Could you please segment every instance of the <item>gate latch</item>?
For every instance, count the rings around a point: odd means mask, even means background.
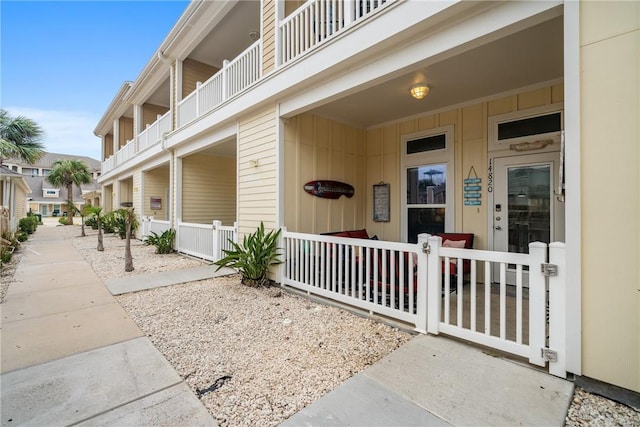
[[[423,241],[422,248],[423,253],[430,254],[430,247],[428,242],[424,242]]]
[[[557,362],[558,356],[557,351],[549,349],[550,348],[542,348],[541,351],[541,357],[546,361],[553,362]]]
[[[541,266],[541,273],[547,277],[552,276],[557,276],[558,272],[558,266],[555,264],[546,263],[542,263]]]

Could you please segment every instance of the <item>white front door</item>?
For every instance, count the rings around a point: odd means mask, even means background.
[[[558,200],[554,192],[558,187],[559,167],[559,152],[546,153],[494,158],[494,185],[492,209],[493,249],[497,251],[521,253],[528,253],[528,244],[535,241],[547,243],[555,241],[564,241],[564,203]],[[507,269],[507,283],[515,284],[515,270]],[[493,271],[493,281],[499,281],[499,271]],[[526,273],[523,282],[528,286],[528,277]]]

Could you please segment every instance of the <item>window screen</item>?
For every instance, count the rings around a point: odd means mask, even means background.
[[[561,131],[561,112],[556,113],[507,122],[498,124],[498,140],[502,140],[547,133]]]

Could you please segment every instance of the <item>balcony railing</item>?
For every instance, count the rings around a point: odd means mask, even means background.
[[[260,40],[258,40],[241,54],[232,61],[225,61],[221,70],[204,83],[198,83],[196,89],[178,104],[178,127],[181,127],[212,110],[230,98],[241,92],[253,84],[261,77],[260,56]]]
[[[311,50],[316,46],[340,31],[358,21],[379,11],[385,6],[394,2],[396,0],[310,0],[282,21],[279,26],[281,45],[281,64],[285,64],[290,61]]]
[[[163,115],[157,115],[158,119],[144,130],[132,140],[128,141],[126,145],[119,150],[112,156],[102,162],[102,172],[105,173],[124,163],[133,158],[136,154],[160,143],[164,134],[171,131],[171,110]]]

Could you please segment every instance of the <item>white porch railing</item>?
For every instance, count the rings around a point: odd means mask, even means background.
[[[140,152],[161,142],[163,134],[171,130],[171,122],[170,111],[169,111],[163,115],[158,115],[156,121],[150,125],[137,136],[138,145],[137,148],[137,152]]]
[[[119,149],[115,154],[115,162],[117,166],[124,163],[130,159],[133,158],[136,152],[135,149],[135,138],[134,140],[128,141],[126,145]]]
[[[143,216],[141,223],[141,238],[144,239],[149,236],[152,232],[159,235],[171,228],[171,223],[167,220],[158,220],[151,216]]]
[[[285,261],[280,270],[282,284],[393,318],[415,325],[417,331],[435,334],[443,333],[527,358],[530,363],[543,366],[547,363],[542,350],[551,349],[558,359],[549,362],[550,373],[565,378],[565,320],[564,243],[549,244],[549,260],[547,264],[547,245],[539,242],[530,244],[530,254],[521,254],[441,247],[441,238],[421,234],[418,245],[287,232],[283,227],[282,242]],[[558,275],[547,276],[541,270],[550,263],[557,266]],[[516,271],[514,285],[507,284],[507,269]],[[492,283],[493,268],[500,273],[498,283]],[[525,287],[524,275],[528,275],[529,287]],[[452,272],[464,272],[468,272],[454,276]],[[482,268],[483,280],[479,280]]]
[[[214,262],[220,259],[224,256],[223,249],[230,249],[228,238],[237,243],[237,222],[232,226],[222,226],[222,222],[217,220],[210,224],[202,224],[178,222],[177,233],[177,251]]]
[[[196,89],[178,104],[178,126],[181,127],[212,110],[227,100],[249,87],[261,77],[261,65],[260,61],[261,41],[258,40],[232,61],[224,61],[223,68],[204,83],[198,82]]]
[[[281,55],[282,65],[311,50],[317,45],[358,20],[379,11],[382,7],[396,0],[309,0],[300,7],[293,13],[281,21],[279,26],[281,45]]]

